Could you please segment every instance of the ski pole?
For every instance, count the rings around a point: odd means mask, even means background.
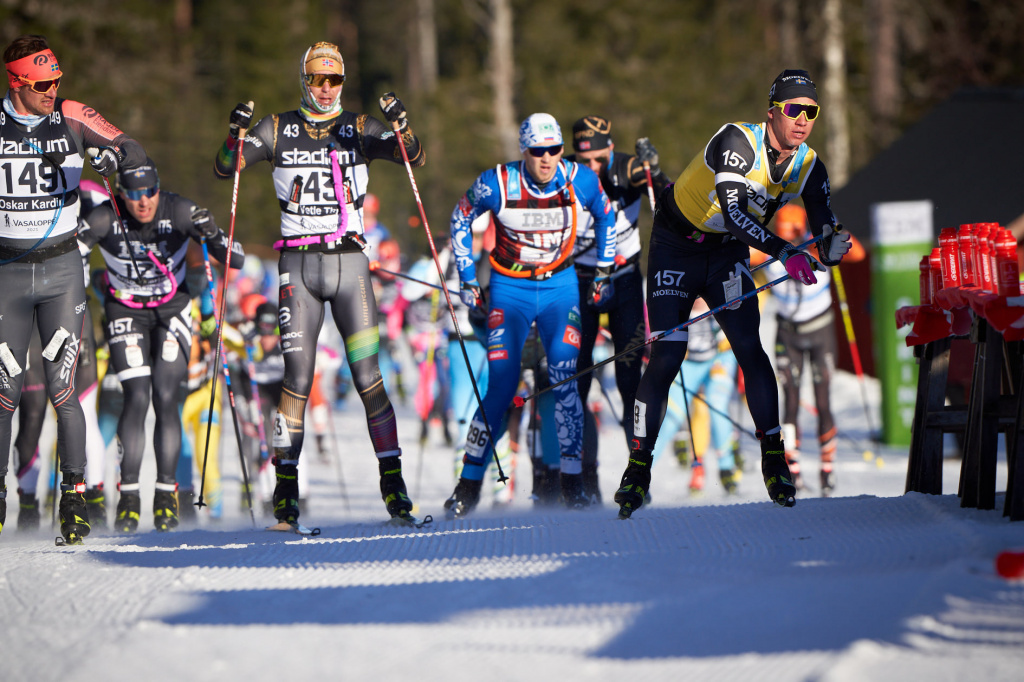
[[[643,167],[645,172],[647,183],[647,190],[650,206],[652,213],[655,211],[656,202],[654,193],[652,177],[649,161],[643,161]]]
[[[238,447],[244,488],[251,519],[254,527],[256,526],[253,508],[251,488],[245,458],[244,442],[240,431],[235,397],[226,355],[223,345],[223,331],[227,324],[224,320],[225,308],[222,297],[221,318],[215,320],[218,324],[217,343],[211,389],[211,401],[206,424],[212,424],[216,396],[218,372],[222,365],[232,418],[232,422]],[[205,477],[209,455],[211,430],[208,426],[201,478],[202,478],[199,498],[195,505],[201,507],[205,506],[203,499],[206,481]],[[214,284],[207,243],[205,237],[202,241],[205,269],[208,282],[208,294],[214,297]],[[225,283],[230,271],[231,248],[226,254],[228,262],[225,267]],[[222,296],[226,298],[226,290],[222,290]]]
[[[517,395],[513,400],[514,405],[520,406],[546,392],[576,379],[581,376],[624,356],[638,351],[654,343],[671,334],[684,329],[695,323],[760,293],[781,283],[791,277],[787,274],[750,291],[736,298],[725,302],[719,306],[670,329],[659,333],[646,340],[609,357],[596,364],[565,379],[538,391],[524,398]]]
[[[371,272],[379,272],[392,275],[437,290],[442,290],[441,286],[427,282],[427,281],[415,278],[407,274],[393,271],[380,267],[379,261],[370,261],[369,268]],[[449,294],[459,295],[459,292],[448,289]]]
[[[710,411],[723,417],[729,421],[735,429],[757,441],[755,433],[743,427],[729,414],[713,406],[704,396],[699,393],[691,391],[682,386],[684,393],[684,398],[690,396],[701,401]]]
[[[136,272],[136,282],[141,285],[144,281],[138,263],[135,257],[131,242],[128,236],[126,224],[117,206],[116,198],[112,192],[109,182],[106,176],[101,176],[102,180],[110,200],[111,205],[117,218],[119,227],[124,241],[127,252]],[[98,148],[94,147],[89,147],[85,151],[94,158],[98,158],[100,152]]]
[[[858,348],[850,314],[845,289],[839,267],[835,266],[832,270],[841,312],[843,317],[845,331],[848,342],[855,371],[860,386],[865,415],[870,439],[874,439],[875,433],[870,413],[866,382],[862,367]]]
[[[399,121],[392,121],[392,127],[395,134],[396,144],[400,150],[418,208],[433,259],[441,282],[446,281],[445,273],[441,267],[438,255],[406,148],[401,133]],[[488,444],[491,448],[493,458],[498,470],[498,482],[504,482],[508,480],[503,471],[496,449],[496,445],[475,377],[470,375],[482,420],[487,433]],[[454,327],[466,365],[470,365],[469,358],[464,339],[459,326],[456,313],[448,289],[444,287],[443,291]]]

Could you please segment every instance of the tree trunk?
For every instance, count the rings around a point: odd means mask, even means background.
[[[436,90],[439,74],[437,36],[435,20],[435,5],[434,0],[416,0],[416,18],[415,27],[417,51],[417,62],[415,66],[417,85],[415,89],[430,94]]]
[[[898,33],[896,0],[869,0],[868,6],[871,46],[871,57],[870,100],[872,117],[875,127],[878,149],[886,148],[895,138],[897,133],[897,121],[901,107]]]
[[[826,145],[830,181],[833,189],[841,188],[848,181],[850,169],[850,137],[846,93],[847,89],[843,23],[841,9],[843,0],[825,0],[823,11],[825,26],[824,60],[825,64],[823,110],[827,112]]]
[[[518,130],[513,103],[514,71],[513,36],[513,21],[510,0],[488,0],[489,16],[488,34],[491,42],[489,62],[489,75],[493,92],[496,136],[497,135],[502,159],[510,159],[518,157]]]
[[[779,52],[784,69],[805,68],[801,61],[803,57],[801,46],[800,13],[799,0],[778,0],[780,9],[779,36],[780,47]]]

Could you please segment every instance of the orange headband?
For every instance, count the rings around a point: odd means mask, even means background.
[[[62,76],[58,62],[53,52],[49,48],[35,53],[6,64],[10,88],[15,88],[38,81],[55,79]]]

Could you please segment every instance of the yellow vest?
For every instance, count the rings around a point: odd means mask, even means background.
[[[769,218],[782,206],[801,194],[807,179],[816,162],[816,152],[805,143],[800,145],[780,182],[773,182],[770,176],[770,164],[764,139],[766,132],[764,124],[741,123],[727,123],[718,131],[717,135],[730,125],[737,127],[748,139],[754,151],[754,163],[744,176],[747,185],[748,213],[762,225],[766,224],[766,213],[771,206]],[[674,188],[674,199],[682,215],[694,226],[705,232],[716,233],[727,232],[715,187],[715,172],[706,162],[707,148],[694,158],[676,181]]]

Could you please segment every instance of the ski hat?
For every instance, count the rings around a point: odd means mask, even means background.
[[[610,133],[611,127],[611,122],[601,116],[589,115],[576,121],[573,125],[573,149],[578,152],[583,151],[592,151],[604,149],[610,146],[613,141]]]
[[[119,173],[118,178],[121,189],[132,190],[145,189],[153,187],[159,187],[159,178],[155,164],[148,156],[144,165],[131,169],[122,169]]]
[[[524,153],[529,147],[546,147],[563,144],[562,135],[558,124],[554,117],[546,113],[534,113],[524,120],[519,129],[519,138],[520,152]]]
[[[807,71],[788,69],[778,75],[772,84],[769,94],[769,108],[773,106],[773,102],[784,102],[791,99],[802,97],[808,97],[817,102],[818,98],[815,85]]]
[[[277,306],[271,302],[265,302],[257,306],[254,317],[257,333],[265,336],[274,335],[278,326],[278,313]]]

